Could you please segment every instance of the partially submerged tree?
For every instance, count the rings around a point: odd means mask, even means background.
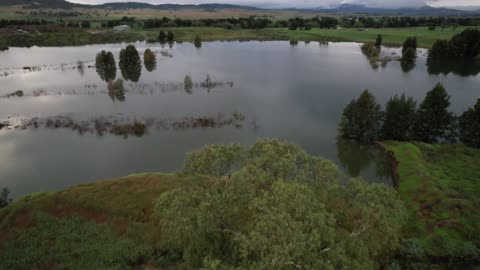
[[[186,92],[191,93],[191,91],[193,87],[193,82],[190,76],[188,75],[187,74],[184,80],[184,88]]]
[[[119,64],[122,74],[122,75],[125,80],[129,80],[133,82],[138,82],[141,75],[141,62],[139,54],[137,50],[134,45],[128,45],[126,48],[121,50],[120,55],[120,59]]]
[[[448,139],[449,132],[451,132],[454,124],[454,118],[452,113],[447,110],[450,105],[450,97],[441,83],[438,83],[433,89],[428,92],[425,98],[419,107],[416,116],[414,128],[415,138],[420,141],[428,143],[435,143],[439,141]]]
[[[383,36],[380,34],[379,34],[376,39],[375,46],[378,48],[380,48],[383,42]]]
[[[416,102],[410,97],[407,98],[403,93],[400,98],[396,95],[387,102],[384,120],[383,125],[380,132],[383,139],[391,140],[404,141],[409,140],[413,138],[413,128],[415,121],[416,106]]]
[[[155,53],[149,49],[146,49],[144,53],[144,64],[147,71],[151,72],[154,70],[155,70],[157,62]]]
[[[0,209],[4,207],[5,207],[13,201],[11,200],[13,199],[9,198],[10,190],[7,188],[3,188],[1,192],[0,193]]]
[[[194,44],[196,48],[201,48],[202,44],[202,41],[199,35],[197,35],[196,37],[195,35]]]
[[[162,30],[160,30],[158,38],[159,42],[162,44],[166,43],[167,36],[166,35],[164,31]]]
[[[471,147],[480,148],[480,99],[478,99],[475,105],[469,109],[461,115],[459,120],[460,132],[460,140],[465,144]]]
[[[110,51],[107,52],[103,50],[101,52],[96,55],[95,67],[98,74],[102,80],[107,82],[115,79],[116,75],[116,71],[117,69],[115,59],[113,55]]]
[[[371,142],[377,138],[381,124],[382,116],[381,107],[376,102],[375,98],[368,90],[364,90],[357,100],[353,100],[348,104],[344,110],[339,127],[340,136],[345,139],[353,139],[362,142]]]

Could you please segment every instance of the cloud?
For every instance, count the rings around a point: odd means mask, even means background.
[[[167,3],[184,4],[220,3],[234,4],[273,8],[288,7],[306,8],[321,7],[329,7],[336,6],[340,4],[359,4],[371,7],[402,8],[400,7],[419,7],[427,4],[434,6],[480,6],[480,0],[67,0],[71,2],[87,4],[100,4],[110,2],[142,2],[154,4],[163,4]]]

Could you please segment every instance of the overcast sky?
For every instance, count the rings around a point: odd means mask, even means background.
[[[421,6],[427,4],[433,6],[448,6],[452,7],[467,6],[480,6],[480,0],[67,0],[73,2],[87,4],[98,4],[110,2],[142,2],[156,4],[168,3],[183,4],[219,3],[247,5],[261,7],[296,7],[300,8],[309,7],[329,7],[338,5],[343,3],[356,4],[361,4],[372,7],[384,7],[393,8],[406,7]]]

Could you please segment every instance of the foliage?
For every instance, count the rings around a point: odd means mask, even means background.
[[[96,55],[95,67],[98,74],[101,78],[104,81],[108,82],[115,79],[116,75],[116,71],[117,69],[115,59],[113,55],[110,51],[107,52],[103,50],[101,52]]]
[[[237,144],[230,145],[210,145],[206,146],[200,150],[189,153],[185,163],[184,172],[188,174],[192,174],[220,176],[225,176],[230,175],[235,164],[241,161],[243,154],[243,150],[241,146]]]
[[[449,132],[453,131],[454,118],[452,113],[447,110],[450,105],[450,97],[441,83],[438,83],[433,89],[429,91],[418,109],[415,121],[414,128],[415,138],[420,141],[430,143],[438,142],[440,140],[445,140],[449,139]]]
[[[460,132],[460,140],[465,144],[471,147],[480,148],[480,99],[478,99],[474,107],[470,108],[465,112],[461,116],[459,120]]]
[[[380,34],[379,34],[376,39],[375,46],[378,48],[380,48],[383,42],[383,36]]]
[[[368,90],[364,90],[361,94],[358,99],[351,101],[346,107],[343,112],[339,127],[339,132],[341,137],[347,139],[353,139],[362,142],[371,142],[377,138],[381,123],[382,117],[381,107],[376,102],[375,98]]]
[[[417,47],[417,37],[408,37],[404,42],[402,46],[402,52],[410,48],[416,51]]]
[[[273,140],[261,140],[245,152],[242,165],[232,176],[230,180],[215,177],[224,172],[213,171],[213,178],[198,177],[195,169],[193,175],[185,171],[192,178],[178,189],[161,195],[156,204],[157,215],[163,220],[163,227],[169,248],[183,253],[184,268],[225,269],[293,269],[297,268],[314,269],[372,269],[388,265],[399,243],[399,232],[405,216],[401,202],[397,199],[394,190],[384,185],[370,185],[358,180],[351,181],[345,186],[339,184],[341,177],[339,170],[330,162],[307,154],[297,146]],[[220,154],[226,152],[223,147],[209,148],[205,152],[220,159],[216,164],[232,158],[228,151],[225,158]],[[201,168],[206,165],[203,160],[191,158],[189,167]],[[199,170],[203,173],[209,170]]]
[[[151,49],[146,49],[144,53],[144,65],[148,72],[153,72],[151,71],[155,70],[157,62],[155,53],[150,50]]]
[[[402,69],[404,72],[408,72],[412,70],[415,66],[415,63],[417,55],[416,50],[412,48],[408,48],[402,51],[402,57],[400,60]]]
[[[158,37],[159,42],[162,44],[164,44],[166,41],[166,35],[164,31],[162,30],[160,30]]]
[[[125,101],[125,91],[123,83],[123,80],[119,78],[120,79],[118,79],[114,81],[109,81],[108,85],[107,86],[108,90],[108,94],[112,100],[113,101],[117,100],[121,102]]]
[[[480,205],[478,194],[480,188],[478,180],[480,176],[480,150],[467,147],[463,145],[451,145],[447,144],[431,145],[415,143],[385,142],[387,150],[392,151],[398,163],[397,168],[400,180],[398,191],[412,217],[405,228],[405,232],[407,236],[402,253],[404,265],[401,269],[420,269],[414,266],[424,264],[424,269],[470,269],[469,266],[477,265],[480,260],[480,238],[478,232],[480,225],[478,221],[480,217],[478,209]]]
[[[447,59],[459,59],[473,62],[476,56],[480,54],[480,31],[475,29],[467,29],[462,32],[452,37],[449,41],[443,40],[439,40],[435,42],[429,52],[428,62],[431,64],[435,64],[435,62]]]
[[[172,31],[168,31],[167,34],[167,40],[169,43],[173,43],[174,41],[174,35]]]
[[[10,192],[8,188],[3,188],[0,194],[0,208],[6,207],[8,204],[12,202],[12,198],[11,200],[9,197]]]
[[[191,91],[193,87],[193,82],[190,76],[188,75],[187,74],[184,80],[184,88],[186,92],[191,93]]]
[[[382,138],[388,139],[390,140],[405,141],[409,140],[413,138],[413,127],[415,119],[416,107],[416,102],[410,97],[407,98],[403,93],[400,98],[396,95],[387,102],[383,124],[380,132]]]
[[[376,44],[369,42],[368,43],[364,43],[361,47],[362,53],[366,56],[369,61],[370,64],[374,70],[378,69],[379,65],[378,64],[380,53],[380,47],[377,47]]]
[[[125,80],[129,80],[133,82],[138,82],[141,75],[141,62],[139,54],[137,50],[134,45],[129,45],[125,49],[120,50],[120,59],[119,64],[122,74],[122,75]]]
[[[194,40],[194,44],[196,48],[201,48],[202,44],[202,41],[199,35],[198,35],[196,36],[195,36]]]

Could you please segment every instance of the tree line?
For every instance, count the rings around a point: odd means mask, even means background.
[[[358,98],[351,101],[344,109],[339,126],[339,136],[345,139],[350,139],[366,143],[378,140],[419,141],[427,143],[454,143],[459,141],[471,147],[480,148],[480,98],[475,105],[460,116],[456,116],[448,110],[450,103],[450,97],[443,85],[439,83],[427,93],[425,98],[418,107],[416,101],[411,97],[406,97],[403,93],[400,97],[396,95],[388,100],[384,112],[374,96],[369,90],[364,90]]]

